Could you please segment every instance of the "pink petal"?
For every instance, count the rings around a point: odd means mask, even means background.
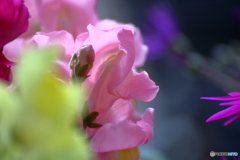
[[[115,91],[114,93],[118,96],[124,99],[139,99],[145,101],[150,101],[154,99],[159,89],[159,88],[149,77],[147,73],[147,72],[144,71],[140,73],[134,72],[136,71],[131,71],[121,85],[115,89],[113,90]]]
[[[98,122],[102,124],[108,123],[112,123],[115,124],[120,122],[121,121],[130,119],[131,116],[133,111],[133,107],[131,101],[129,100],[118,99],[112,106],[108,111],[103,114],[99,116]]]
[[[71,34],[65,31],[53,31],[55,32],[46,33],[38,32],[37,35],[44,35],[49,37],[49,42],[53,45],[57,45],[62,46],[65,50],[65,54],[68,55],[72,55],[74,52],[75,47],[74,40]]]
[[[106,152],[125,149],[134,148],[142,144],[144,144],[148,142],[152,137],[153,133],[153,127],[152,129],[153,124],[152,119],[153,121],[153,109],[147,109],[144,114],[143,119],[137,122],[137,124],[134,123],[130,121],[125,120],[120,122],[116,124],[109,124],[111,123],[106,124],[99,129],[93,137],[90,143],[92,147],[93,151],[100,152]]]
[[[238,114],[234,116],[225,122],[224,125],[225,126],[229,124],[235,120],[239,118],[240,118],[240,114]]]
[[[104,112],[110,109],[110,108],[113,104],[118,98],[118,97],[111,95],[107,90],[107,86],[109,81],[110,71],[112,67],[111,63],[109,63],[107,67],[106,67],[101,75],[94,86],[88,98],[89,107],[89,111],[91,112],[94,111],[101,112],[99,113]],[[90,78],[92,76],[91,74]]]
[[[105,51],[110,51],[113,49],[118,48],[119,42],[119,40],[117,36],[118,32],[123,29],[121,27],[112,29],[110,30],[105,30],[107,31],[97,29],[97,28],[90,24],[87,28],[88,29],[89,35],[88,40],[84,43],[88,44],[92,44],[94,48],[94,49],[97,54],[96,56],[98,56],[106,54]]]
[[[240,100],[236,100],[238,101],[227,102],[218,104],[221,106],[229,105],[233,105],[240,104]]]
[[[67,56],[70,55],[72,55],[74,52],[75,46],[73,38],[71,34],[65,31],[54,31],[56,32],[44,33],[38,32],[37,35],[33,36],[34,37],[30,40],[28,45],[33,46],[37,49],[40,49],[52,46],[56,46],[60,48],[59,55],[58,59],[55,60],[56,66],[56,70],[53,72],[57,72],[57,75],[60,75],[62,79],[66,81],[70,81],[71,77],[71,70],[69,66],[69,61],[70,63],[71,56]]]
[[[109,85],[109,91],[110,93],[112,89],[116,88],[119,84],[123,82],[123,81],[131,70],[134,63],[135,55],[135,50],[133,42],[134,42],[132,31],[123,29],[118,33],[118,38],[120,42],[119,50],[120,50],[117,55],[115,60],[111,77],[111,82]]]
[[[63,61],[57,60],[55,61],[56,65],[56,69],[57,75],[60,75],[63,80],[66,81],[70,81],[72,77],[71,74],[72,71],[71,70],[69,66],[68,67],[68,63],[64,63]]]
[[[239,100],[240,98],[240,97],[235,97],[228,96],[224,97],[201,97],[201,99],[214,100],[222,101],[226,101]]]
[[[84,32],[86,33],[83,33],[77,36],[76,40],[75,41],[75,52],[79,50],[79,48],[83,45],[84,41],[88,38],[89,35],[88,32]]]
[[[239,105],[236,105],[232,106],[215,114],[213,115],[209,118],[208,118],[206,122],[208,122],[222,118],[235,114],[239,112],[240,112],[240,107]]]
[[[115,124],[120,122],[121,121],[125,120],[129,120],[133,111],[133,107],[131,101],[127,100],[119,99],[114,102],[110,109],[106,110],[101,110],[99,111],[99,115],[95,121],[93,122],[100,124],[105,125],[103,124],[110,123]],[[99,130],[99,128],[94,129],[90,128],[87,128],[87,135],[90,136],[91,136]]]
[[[91,141],[91,144],[93,151],[100,152],[106,152],[125,149],[132,148],[136,147],[144,143],[146,139],[146,135],[141,129],[141,128],[134,123],[126,120],[114,125],[109,123],[100,128],[93,137]]]
[[[240,92],[231,92],[229,93],[228,94],[228,95],[233,96],[239,96],[240,98]]]
[[[0,3],[0,48],[1,48],[7,43],[18,37],[21,34],[26,31],[28,27],[28,23],[29,15],[28,10],[24,4],[23,5],[23,0],[1,0]]]
[[[6,57],[9,60],[13,62],[17,62],[19,59],[21,55],[21,52],[23,48],[23,44],[24,40],[19,38],[18,38],[14,40],[5,45],[3,49],[3,53]]]
[[[43,48],[41,49],[49,47],[51,44],[49,42],[49,37],[44,35],[34,35],[29,42],[29,46],[30,45],[36,48],[36,49],[39,48]]]
[[[148,48],[147,46],[143,44],[143,39],[140,30],[135,26],[131,24],[126,24],[120,23],[114,20],[108,19],[103,19],[105,20],[100,20],[96,25],[97,28],[104,30],[108,30],[119,27],[122,27],[128,30],[131,30],[134,35],[134,39],[135,53],[136,57],[135,55],[134,67],[139,67],[143,65],[146,59],[147,54],[148,50]]]
[[[153,135],[153,123],[154,113],[154,109],[152,108],[148,108],[145,112],[143,116],[143,119],[137,122],[137,125],[141,127],[144,132],[146,133],[147,137],[146,141],[142,144],[146,144],[147,143],[152,139]]]
[[[88,86],[87,87],[90,93],[91,91],[93,86],[98,80],[102,73],[105,67],[106,67],[105,64],[110,61],[112,57],[116,56],[119,50],[118,49],[120,43],[117,36],[118,32],[123,28],[116,28],[111,30],[105,31],[100,30],[91,25],[88,26],[89,33],[89,37],[84,41],[83,45],[86,44],[90,44],[92,45],[95,52],[95,60],[92,68],[89,73],[90,77],[89,76],[85,82],[84,81],[84,86]],[[80,42],[83,40],[76,41]]]

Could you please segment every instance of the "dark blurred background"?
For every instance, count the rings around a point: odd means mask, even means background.
[[[142,147],[143,160],[217,160],[221,160],[221,157],[210,157],[210,151],[221,152],[238,152],[240,155],[240,138],[239,119],[224,127],[223,124],[227,119],[223,119],[207,123],[205,122],[210,116],[227,107],[225,106],[218,106],[219,102],[215,101],[200,100],[200,97],[209,97],[226,96],[228,92],[239,91],[238,89],[224,87],[217,83],[212,79],[199,72],[199,68],[193,70],[191,66],[200,61],[198,60],[188,64],[190,53],[197,53],[198,57],[205,60],[216,58],[213,53],[214,48],[220,45],[230,47],[240,40],[240,0],[171,0],[167,1],[153,0],[99,0],[98,9],[101,18],[110,18],[122,22],[129,23],[133,23],[141,29],[145,39],[150,48],[150,54],[143,69],[147,71],[154,82],[161,87],[156,99],[151,102],[146,103],[138,101],[139,108],[143,110],[148,107],[155,107],[155,130],[153,140],[147,145]],[[222,53],[220,47],[221,54],[228,58],[228,51]],[[230,160],[234,157],[226,157]],[[239,60],[234,62],[240,64]],[[234,77],[236,82],[240,81]],[[235,68],[237,73],[239,70]]]

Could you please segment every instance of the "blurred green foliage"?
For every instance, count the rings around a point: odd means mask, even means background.
[[[86,139],[78,126],[78,118],[83,106],[83,93],[79,85],[67,83],[62,81],[60,76],[55,74],[54,61],[58,53],[57,49],[48,49],[40,51],[30,50],[25,52],[20,64],[16,68],[14,75],[15,83],[16,87],[14,91],[10,91],[2,82],[0,85],[0,95],[1,99],[0,108],[0,159],[3,160],[83,160],[88,160],[92,159],[87,140]]]

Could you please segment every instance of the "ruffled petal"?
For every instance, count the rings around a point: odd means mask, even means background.
[[[106,124],[98,130],[94,136],[91,141],[91,144],[93,151],[100,152],[107,152],[116,150],[120,150],[137,147],[138,146],[144,143],[146,139],[146,135],[141,129],[141,128],[134,123],[130,121],[125,120],[117,124],[109,124],[111,123]]]
[[[145,101],[149,101],[153,100],[158,92],[159,88],[149,77],[147,73],[147,72],[144,71],[140,73],[134,72],[136,71],[131,71],[121,85],[115,89],[114,88],[114,93],[118,95],[115,96],[118,96],[124,99],[139,99]]]
[[[38,32],[37,35],[44,35],[48,37],[49,37],[49,43],[53,45],[57,45],[62,46],[65,50],[65,54],[68,55],[72,55],[74,52],[75,46],[73,37],[69,32],[65,31],[56,31],[48,33]]]
[[[153,127],[152,129],[153,123],[153,109],[147,109],[144,114],[143,119],[135,123],[134,122],[125,120],[120,122],[116,124],[109,124],[111,123],[106,124],[99,129],[93,137],[90,143],[91,143],[92,149],[97,152],[106,152],[125,149],[134,148],[142,144],[144,144],[148,142],[152,137],[153,133]]]

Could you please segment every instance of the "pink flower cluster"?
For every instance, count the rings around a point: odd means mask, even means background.
[[[91,149],[96,153],[96,159],[101,160],[111,159],[112,160],[124,159],[128,160],[138,160],[140,155],[137,146],[148,143],[153,138],[153,115],[154,109],[148,108],[142,116],[136,109],[134,101],[137,99],[144,101],[149,101],[153,100],[157,93],[159,88],[149,77],[146,71],[138,72],[136,69],[144,64],[148,49],[143,43],[142,37],[140,31],[134,25],[119,23],[113,20],[99,20],[95,10],[96,6],[95,0],[25,0],[31,16],[29,28],[25,34],[4,46],[3,53],[7,58],[17,64],[21,55],[21,50],[27,47],[32,47],[36,49],[40,49],[51,46],[58,46],[60,50],[59,57],[53,62],[56,64],[58,73],[65,82],[70,83],[72,80],[85,79],[81,84],[86,91],[86,111],[79,120],[79,127],[86,131],[86,136],[90,138]],[[28,18],[28,13],[26,8],[21,0],[3,0],[4,3],[10,2],[13,3],[17,2],[21,4],[22,9],[19,11],[27,11],[23,15],[14,8],[19,20]],[[2,29],[0,25],[0,32],[9,33],[11,29],[7,27]],[[2,22],[2,17],[7,18],[2,11],[0,4],[0,22]],[[23,21],[25,25],[16,28],[21,28],[21,33],[26,28],[27,22]],[[16,35],[8,38],[12,40],[18,36],[20,32],[16,31]],[[2,44],[8,43],[1,39]],[[9,8],[9,5],[3,8]]]

